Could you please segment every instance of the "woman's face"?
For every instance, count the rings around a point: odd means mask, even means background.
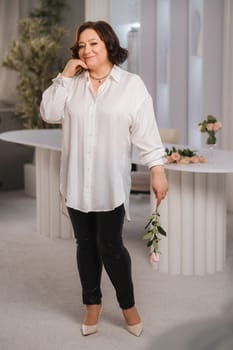
[[[100,38],[96,31],[92,29],[85,29],[80,35],[78,45],[79,43],[79,55],[80,59],[84,61],[90,70],[91,69],[97,69],[107,64],[107,66],[110,62],[108,58],[108,54],[104,41],[100,39]]]

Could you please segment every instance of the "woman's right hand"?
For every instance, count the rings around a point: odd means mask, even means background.
[[[73,77],[76,73],[82,69],[88,69],[87,65],[81,60],[79,59],[70,59],[67,63],[64,69],[61,74],[62,76],[67,77]]]

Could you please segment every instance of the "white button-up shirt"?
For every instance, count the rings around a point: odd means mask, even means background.
[[[60,75],[53,79],[53,83],[43,94],[40,111],[43,119],[49,123],[63,123],[63,130],[60,189],[66,201],[67,206],[84,212],[95,211],[107,211],[112,210],[123,203],[129,219],[129,198],[131,183],[131,167],[132,143],[138,147],[141,163],[150,167],[163,164],[164,150],[160,137],[155,119],[152,100],[143,82],[139,76],[125,71],[118,66],[114,66],[108,78],[98,89],[96,96],[93,92],[89,74],[87,71],[72,78],[67,78]]]

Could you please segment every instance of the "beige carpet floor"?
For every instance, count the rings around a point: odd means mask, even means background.
[[[131,254],[133,265],[133,275],[137,305],[144,321],[144,331],[140,339],[130,335],[125,329],[124,320],[116,301],[113,289],[107,276],[103,273],[102,287],[103,295],[103,312],[97,334],[87,337],[80,336],[80,327],[84,310],[81,301],[81,292],[75,264],[75,245],[73,240],[53,240],[36,234],[36,215],[35,200],[24,195],[22,191],[0,193],[0,350],[128,350],[153,350],[166,350],[170,349],[187,350],[233,350],[233,215],[228,215],[228,230],[227,263],[223,272],[201,277],[172,276],[153,270],[148,262],[147,249],[142,238],[148,210],[148,195],[131,195],[132,221],[125,224],[125,242]]]

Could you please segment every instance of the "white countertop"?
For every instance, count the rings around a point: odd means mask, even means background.
[[[53,150],[61,151],[61,147],[62,131],[61,129],[35,129],[31,130],[23,130],[11,131],[5,132],[0,134],[0,140],[36,147]],[[187,172],[208,173],[233,173],[233,152],[216,149],[212,151],[204,148],[199,150],[196,150],[198,154],[206,157],[210,160],[206,163],[187,164],[166,164],[165,168],[170,170]],[[185,145],[174,145],[177,148],[187,148],[194,149],[193,147]],[[138,158],[136,154],[138,152],[134,152],[133,158],[133,162],[139,163]],[[164,145],[170,149],[173,145],[169,144]]]

